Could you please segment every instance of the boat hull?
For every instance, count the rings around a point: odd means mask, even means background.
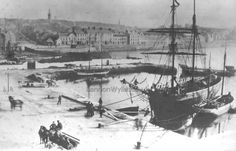
[[[184,115],[181,117],[175,119],[167,120],[158,121],[155,123],[156,122],[152,122],[152,123],[164,128],[174,131],[177,131],[182,130],[190,126],[191,125],[196,114],[190,114],[192,115],[185,114],[187,115]]]
[[[218,108],[212,109],[203,109],[199,108],[195,111],[205,114],[213,114],[218,116],[228,112],[231,108],[232,104],[230,103],[226,105]]]
[[[182,76],[190,76],[194,75],[195,77],[198,76],[206,76],[212,73],[213,73],[219,76],[226,76],[228,77],[235,76],[235,72],[236,72],[235,70],[226,69],[225,71],[221,70],[211,70],[204,68],[195,68],[194,71],[195,72],[193,72],[191,67],[189,67],[186,65],[184,65],[180,64],[180,66],[182,70]]]
[[[84,71],[80,70],[82,71],[76,71],[78,76],[104,76],[108,74],[110,72],[108,71],[93,71],[95,72]]]
[[[187,127],[184,125],[190,125],[188,124],[192,121],[189,116],[193,115],[194,113],[192,106],[199,103],[203,100],[207,98],[209,94],[208,92],[210,92],[211,97],[214,97],[219,91],[220,90],[221,78],[216,78],[212,83],[210,87],[209,88],[205,87],[199,90],[194,91],[183,94],[173,95],[174,94],[167,95],[169,94],[162,94],[154,91],[149,93],[149,101],[151,108],[153,114],[154,112],[154,118],[157,119],[155,123],[159,126],[169,129],[173,127],[176,129],[183,127]],[[164,121],[175,120],[177,118],[176,123],[175,121],[162,124],[158,121]],[[180,120],[176,117],[181,117]],[[190,121],[188,122],[182,122],[184,121]]]
[[[109,73],[110,74],[124,74],[137,73],[144,72],[154,74],[171,75],[176,75],[177,71],[177,70],[175,67],[174,70],[171,66],[163,65],[157,65],[149,63],[130,63],[132,64],[127,64],[127,66],[116,66],[112,67]]]
[[[185,95],[181,96],[180,96],[175,100],[178,101],[195,101],[193,102],[194,104],[199,102],[200,101],[205,100],[208,96],[212,97],[216,96],[219,92],[221,87],[221,81],[220,79],[215,82],[217,83],[215,83],[208,88],[209,87],[206,87],[202,89],[195,91],[186,93]]]
[[[88,78],[86,81],[88,85],[94,85],[108,83],[109,81],[109,79],[107,78],[90,78],[92,79]]]
[[[223,114],[226,113],[232,109],[232,103],[234,99],[231,95],[227,94],[229,95],[224,95],[215,99],[211,100],[211,102],[206,104],[206,105],[205,105],[201,107],[195,106],[194,108],[196,112],[207,114],[213,114],[218,116]],[[212,105],[209,103],[211,103],[214,105]],[[209,104],[210,104],[209,106],[208,104]]]

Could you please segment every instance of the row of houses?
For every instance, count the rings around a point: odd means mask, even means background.
[[[85,32],[80,30],[78,31],[72,30],[72,32],[68,33],[61,33],[60,32],[59,37],[56,42],[56,45],[74,45],[72,44],[81,45],[85,45],[99,43],[101,42],[106,45],[112,44],[110,45],[141,45],[145,44],[145,40],[144,35],[142,32],[133,31],[117,32],[106,30],[93,30],[87,31]]]
[[[56,41],[56,45],[84,45],[100,43],[101,42],[106,45],[123,45],[148,46],[152,46],[153,44],[160,45],[166,45],[169,41],[165,38],[169,37],[160,33],[158,34],[144,32],[137,30],[133,30],[120,32],[112,30],[100,29],[92,29],[84,31],[85,30],[76,30],[72,27],[72,32],[66,33],[60,33],[59,36],[58,40]],[[225,38],[224,34],[220,33],[202,32],[205,33],[200,38],[202,42],[209,42]]]

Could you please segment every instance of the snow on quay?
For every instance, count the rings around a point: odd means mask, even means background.
[[[62,94],[66,94],[71,97],[81,99],[81,101],[87,100],[83,96],[79,96],[69,89],[61,88],[63,87],[51,88],[18,88],[17,82],[30,72],[26,70],[11,70],[10,73],[11,77],[10,84],[12,88],[9,93],[4,90],[0,92],[0,151],[9,150],[20,150],[25,151],[42,150],[42,151],[50,149],[43,147],[45,146],[39,143],[38,131],[40,126],[43,125],[49,128],[49,125],[54,121],[60,120],[63,125],[63,129],[62,131],[75,137],[81,140],[79,145],[71,150],[90,151],[124,151],[137,150],[136,147],[138,141],[142,142],[140,150],[145,150],[149,151],[154,150],[176,150],[186,151],[193,150],[233,150],[236,148],[231,141],[226,139],[222,140],[222,138],[227,138],[227,135],[234,135],[230,133],[199,140],[187,137],[161,128],[148,123],[142,135],[142,130],[137,130],[134,127],[134,121],[118,121],[118,122],[106,117],[100,118],[98,113],[95,113],[95,116],[90,118],[85,118],[86,110],[71,112],[66,111],[70,108],[77,107],[81,105],[62,98],[62,105],[57,105],[58,96]],[[9,94],[24,101],[23,108],[22,110],[18,109],[11,111],[8,99]],[[3,87],[6,87],[6,75],[4,72],[0,72],[0,81]],[[53,150],[66,150],[56,145],[49,150]],[[97,128],[99,123],[106,125],[101,128]],[[146,124],[145,120],[142,124]],[[49,99],[46,97],[50,95]]]

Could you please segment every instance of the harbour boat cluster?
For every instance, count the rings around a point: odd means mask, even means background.
[[[205,55],[197,52],[199,40],[199,35],[196,22],[196,17],[195,0],[194,1],[194,6],[192,28],[188,29],[184,29],[187,31],[181,31],[181,33],[191,34],[193,38],[192,39],[191,43],[192,48],[187,52],[178,52],[177,44],[176,40],[176,36],[180,31],[175,28],[175,14],[176,10],[179,6],[179,3],[173,0],[171,8],[171,14],[172,18],[170,28],[165,28],[165,31],[169,34],[171,41],[170,46],[170,50],[167,52],[156,52],[146,53],[144,54],[159,55],[171,55],[172,64],[173,70],[175,66],[175,56],[180,55],[187,55],[191,57],[191,62],[192,66],[190,68],[186,65],[179,65],[182,69],[182,74],[190,76],[190,80],[187,80],[183,82],[178,82],[176,75],[172,74],[171,76],[170,85],[167,84],[163,87],[159,86],[158,87],[159,83],[153,83],[151,88],[144,89],[140,88],[137,84],[124,80],[126,79],[120,80],[124,84],[128,84],[130,88],[140,92],[147,96],[150,104],[152,114],[151,121],[152,123],[165,128],[175,130],[179,130],[192,124],[192,122],[196,114],[201,113],[211,113],[216,115],[220,115],[228,112],[232,108],[231,104],[234,99],[230,94],[226,95],[223,95],[224,79],[225,76],[233,76],[235,71],[233,67],[229,67],[225,71],[226,52],[224,56],[224,63],[223,70],[214,70],[212,71],[205,68],[203,69],[195,67],[196,61],[196,55]],[[220,89],[220,84],[222,81],[221,96],[216,96]],[[195,78],[195,76],[201,76],[201,78]],[[223,76],[223,80],[222,80],[220,76]]]

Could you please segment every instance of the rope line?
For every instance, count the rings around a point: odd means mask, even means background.
[[[126,101],[130,99],[130,97],[119,101],[118,101],[108,104],[107,104],[103,106],[108,106],[122,102]],[[137,97],[143,94],[137,94],[139,95],[132,96],[132,98]]]

